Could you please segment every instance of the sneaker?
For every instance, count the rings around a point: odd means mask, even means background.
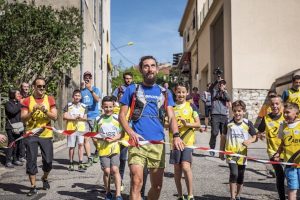
[[[275,170],[269,170],[269,173],[273,179],[274,178],[276,177]]]
[[[99,155],[95,155],[93,158],[93,163],[98,163],[99,161]]]
[[[194,196],[189,196],[188,195],[187,200],[194,200]]]
[[[185,200],[185,198],[183,194],[181,197],[177,198],[177,200]]]
[[[50,185],[48,181],[49,180],[43,179],[42,178],[43,186],[42,188],[45,190],[49,190],[50,189]]]
[[[87,168],[84,164],[79,164],[78,167],[78,171],[81,172],[85,172]]]
[[[215,156],[215,152],[211,151],[209,152],[210,156],[214,157]]]
[[[14,168],[14,166],[11,162],[7,162],[5,165],[6,168]]]
[[[118,196],[114,199],[117,200],[123,200],[122,196]]]
[[[125,188],[124,184],[122,182],[121,184],[120,191],[123,192]]]
[[[27,161],[26,160],[24,157],[22,157],[18,159],[20,160],[19,161],[23,163]]]
[[[17,160],[16,160],[11,163],[17,166],[23,166],[23,163]]]
[[[70,164],[68,168],[68,171],[74,171],[74,164]]]
[[[113,200],[113,196],[111,192],[108,192],[106,195],[105,200]]]
[[[92,166],[93,162],[93,158],[91,157],[89,157],[87,163],[85,163],[85,166],[88,167]]]
[[[38,192],[36,188],[37,187],[31,187],[31,188],[27,194],[27,196],[32,196],[37,194]]]

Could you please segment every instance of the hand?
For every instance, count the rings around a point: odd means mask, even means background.
[[[44,105],[41,105],[40,108],[41,111],[45,113],[49,112],[48,111]]]
[[[137,147],[139,146],[139,138],[138,134],[133,131],[134,132],[128,133],[129,137],[129,141],[133,143],[131,144]]]
[[[261,134],[257,134],[257,138],[262,139],[260,140],[264,140],[266,138],[266,134],[264,133],[259,133]]]
[[[219,157],[221,160],[225,160],[225,157],[223,153],[219,153]]]
[[[90,81],[86,81],[85,83],[85,87],[89,90],[91,91],[92,90],[92,86]]]
[[[32,112],[33,114],[36,110],[40,109],[40,105],[36,104],[37,105],[34,105]]]
[[[187,125],[187,123],[185,119],[180,119],[181,122],[184,127],[188,126]]]
[[[247,147],[253,142],[250,140],[245,140],[242,144]]]
[[[205,129],[201,127],[200,126],[199,130],[202,134],[203,133]]]
[[[275,153],[272,157],[271,160],[278,161],[276,162],[280,161],[280,154],[279,153]]]
[[[174,138],[173,139],[173,148],[178,150],[183,151],[184,147],[184,144],[181,138],[180,137],[176,137]]]
[[[7,139],[5,135],[0,134],[0,143],[4,143],[6,140]]]
[[[103,139],[108,142],[111,142],[116,141],[112,138],[108,137]]]

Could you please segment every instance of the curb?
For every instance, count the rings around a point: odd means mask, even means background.
[[[58,141],[53,143],[53,152],[54,154],[66,147],[66,139],[62,139],[64,140]],[[9,172],[13,172],[17,170],[20,170],[20,168],[16,168],[10,169],[5,168],[5,166],[1,166],[0,169],[0,177],[5,173]],[[37,162],[39,162],[43,159],[42,158],[41,156],[37,158]],[[25,165],[22,165],[24,166],[20,166],[24,168],[25,171]]]

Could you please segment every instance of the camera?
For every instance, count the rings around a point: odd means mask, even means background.
[[[223,73],[223,71],[219,68],[221,67],[217,67],[214,71],[213,74],[217,75],[219,78]]]

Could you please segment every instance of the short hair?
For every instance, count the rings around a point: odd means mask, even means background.
[[[294,109],[298,112],[296,113],[299,114],[299,108],[298,104],[289,102],[284,105],[284,109]]]
[[[243,111],[246,111],[246,103],[245,105],[244,101],[240,100],[238,100],[232,103],[232,110],[236,107],[241,107]]]
[[[277,95],[277,94],[276,90],[269,90],[267,94],[269,97],[270,94],[275,95],[273,94]]]
[[[117,100],[118,102],[118,98],[115,96],[111,96],[112,100],[116,102]]]
[[[126,71],[125,73],[124,71],[123,78],[124,80],[125,78],[125,76],[129,76],[133,77],[133,76],[132,72],[128,71]]]
[[[143,65],[143,62],[148,59],[150,59],[154,60],[157,66],[158,66],[158,62],[157,62],[156,58],[152,57],[154,56],[149,55],[148,56],[144,56],[140,58],[139,67],[141,69]]]
[[[226,85],[226,81],[223,79],[218,82],[220,84]]]
[[[81,91],[79,89],[75,89],[73,92],[72,96],[76,95],[74,94],[80,93],[81,95]]]
[[[192,91],[193,90],[194,92],[194,90],[198,91],[198,88],[197,87],[193,87]]]
[[[113,102],[114,101],[112,97],[113,96],[105,96],[104,98],[103,96],[102,103],[103,104],[106,102]]]
[[[300,75],[294,75],[292,79],[293,83],[295,80],[300,80]]]
[[[175,90],[177,90],[178,87],[185,87],[188,91],[188,87],[187,84],[186,84],[182,82],[178,82],[175,86]]]
[[[46,82],[45,78],[40,76],[36,78],[35,78],[32,84],[35,85],[36,85],[37,80],[44,80],[42,81]]]
[[[20,90],[14,88],[13,89],[9,89],[8,95],[9,97],[9,99],[15,99],[16,92]]]
[[[190,94],[186,96],[186,101],[188,101],[192,99],[193,99],[192,94],[191,96]]]

